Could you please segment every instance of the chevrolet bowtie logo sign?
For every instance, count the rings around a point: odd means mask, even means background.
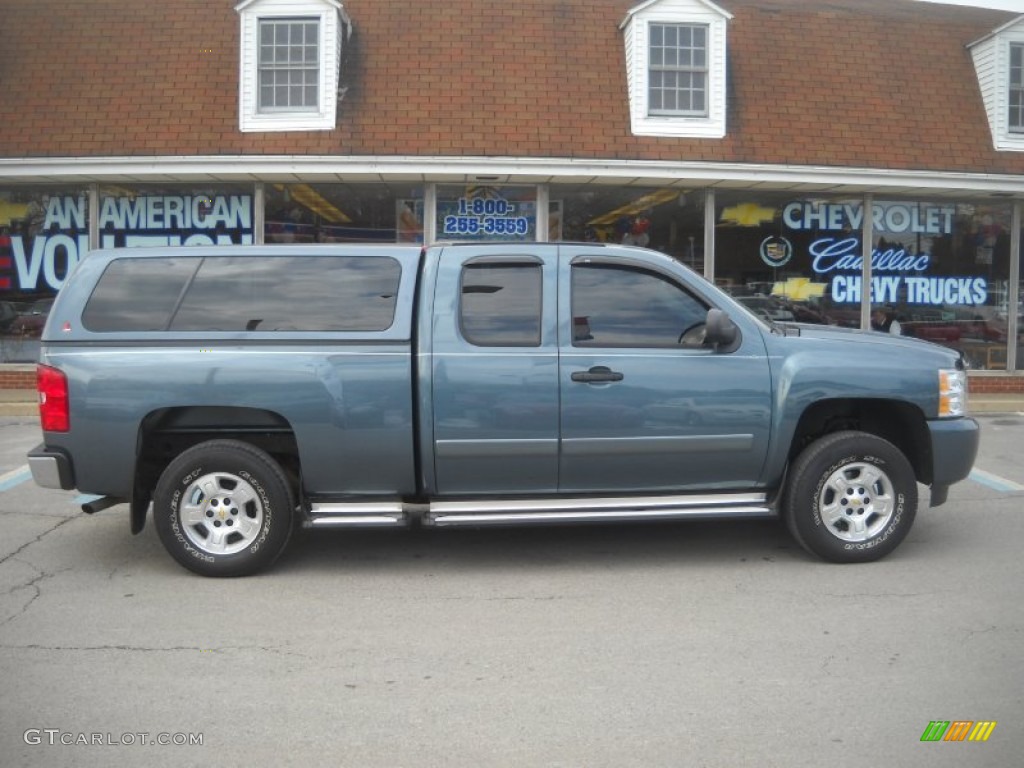
[[[724,208],[720,218],[720,222],[746,227],[755,227],[765,223],[770,223],[775,219],[776,209],[762,206],[755,203],[744,203]]]

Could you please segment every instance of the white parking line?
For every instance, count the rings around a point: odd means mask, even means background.
[[[27,465],[22,466],[8,472],[0,476],[0,492],[4,492],[26,481],[31,478],[31,473]]]
[[[969,475],[969,479],[995,490],[1003,492],[1007,492],[1024,491],[1024,485],[978,468],[974,468]]]

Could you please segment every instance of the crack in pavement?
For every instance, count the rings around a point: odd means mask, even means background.
[[[23,560],[18,560],[20,562],[36,571],[37,575],[28,581],[14,586],[7,590],[6,595],[12,595],[19,591],[27,589],[32,589],[33,593],[25,604],[17,611],[0,622],[0,627],[5,626],[16,619],[25,614],[35,601],[38,600],[42,593],[39,583],[52,575]]]
[[[45,537],[63,525],[71,521],[74,517],[66,517],[50,528],[44,531],[9,554],[0,559],[0,566],[10,562],[17,562],[30,568],[38,574],[27,581],[16,584],[6,590],[6,595],[13,595],[19,591],[31,589],[32,593],[26,603],[9,616],[0,621],[0,627],[4,627],[25,614],[29,609],[42,595],[41,582],[56,575],[18,557],[23,552],[29,547],[39,542]],[[70,569],[66,568],[56,573],[60,573]]]
[[[28,581],[10,587],[5,594],[12,595],[19,591],[32,588],[33,593],[27,602],[17,611],[0,622],[0,627],[5,626],[26,613],[29,609],[42,595],[42,590],[39,584],[45,580],[72,569],[70,567],[61,569],[53,573],[44,570],[27,561],[20,559],[16,561],[36,571],[37,575]]]
[[[43,538],[77,517],[68,517],[63,519],[55,525],[38,535],[33,539],[27,542],[14,551],[0,559],[0,565],[2,565],[18,555],[26,549],[34,544],[40,542]]]

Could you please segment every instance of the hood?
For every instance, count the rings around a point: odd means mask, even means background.
[[[877,331],[812,324],[795,324],[788,323],[777,326],[788,338],[795,339],[827,341],[831,344],[854,344],[863,350],[867,347],[873,347],[882,350],[920,355],[931,354],[945,359],[945,365],[952,367],[961,356],[959,350],[912,337],[895,335]]]

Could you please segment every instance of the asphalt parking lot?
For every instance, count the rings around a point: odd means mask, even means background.
[[[1020,555],[1024,532],[1024,414],[984,415],[982,453],[972,479],[954,487],[945,507],[922,509],[907,541],[887,560],[863,566],[830,566],[807,557],[772,521],[443,532],[321,532],[301,534],[270,573],[246,579],[209,580],[185,572],[164,553],[151,526],[132,538],[123,506],[85,517],[75,493],[38,489],[25,477],[24,452],[39,439],[31,417],[0,417],[0,764],[15,766],[209,765],[470,766],[1018,766],[1024,749],[1024,559]],[[921,742],[932,721],[996,722],[986,742]]]

